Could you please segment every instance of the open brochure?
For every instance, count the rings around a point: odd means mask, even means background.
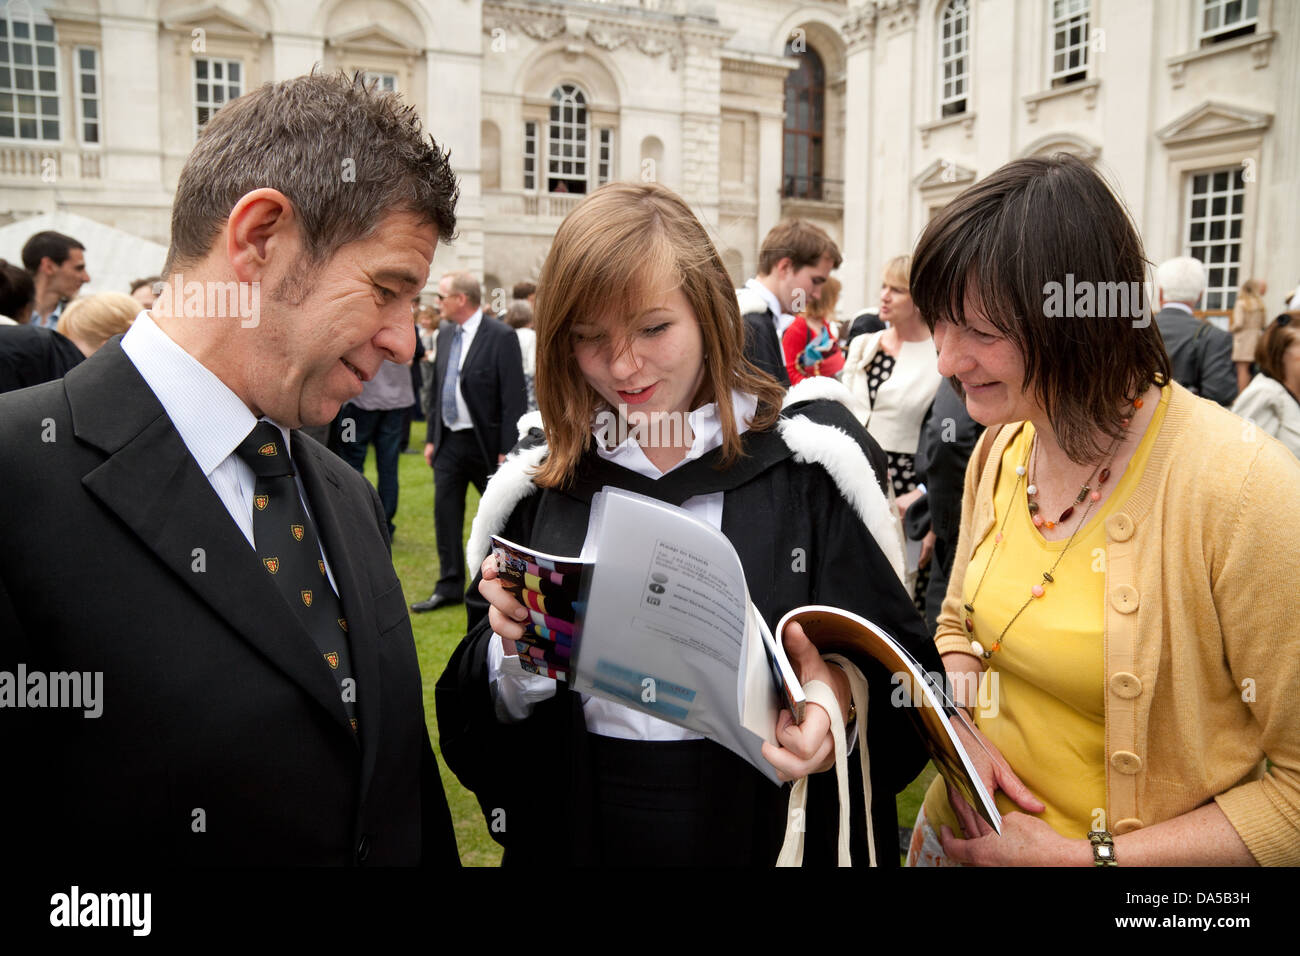
[[[787,655],[750,600],[740,559],[723,533],[686,511],[651,498],[607,487],[595,496],[583,552],[578,558],[549,555],[494,536],[492,540],[502,581],[531,611],[524,638],[517,643],[520,665],[531,672],[568,682],[578,692],[605,698],[684,727],[734,751],[776,783],[776,771],[760,754],[764,739],[775,744],[776,721],[783,707],[801,722],[806,700]],[[942,773],[996,829],[1000,820],[954,731],[952,721],[965,719],[911,656],[878,627],[857,616],[829,607],[799,607],[785,616],[774,633],[781,634],[787,622],[797,619],[818,649],[876,658],[892,673],[908,676],[915,722]]]

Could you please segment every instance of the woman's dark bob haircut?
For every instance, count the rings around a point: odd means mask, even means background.
[[[1146,262],[1138,232],[1123,206],[1096,171],[1074,156],[1059,154],[1050,158],[1030,158],[1010,162],[961,194],[927,225],[913,254],[910,282],[912,298],[931,329],[940,321],[964,326],[968,304],[1016,345],[1025,365],[1024,387],[1046,413],[1062,449],[1076,462],[1096,461],[1123,431],[1121,405],[1156,384],[1172,380],[1170,363],[1146,298]]]

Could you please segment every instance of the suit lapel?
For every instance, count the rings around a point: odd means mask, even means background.
[[[479,324],[473,339],[461,365],[461,371],[462,379],[465,374],[479,358],[484,351],[484,339],[490,336],[490,332],[487,327],[487,316],[481,316]]]
[[[380,717],[381,680],[378,647],[378,629],[367,574],[355,562],[355,554],[364,552],[360,545],[367,535],[377,535],[375,524],[360,528],[339,504],[345,498],[340,484],[321,461],[321,455],[331,453],[294,435],[292,456],[302,479],[314,521],[332,571],[348,626],[348,635],[357,685],[356,703],[362,752],[362,795],[374,769],[378,742],[381,738]]]
[[[346,715],[335,684],[312,641],[259,564],[257,557],[182,441],[160,403],[115,341],[103,347],[104,356],[80,367],[63,381],[77,437],[109,454],[106,460],[83,477],[82,484],[138,537],[175,575],[179,584],[208,605],[243,639],[252,645],[347,729]]]

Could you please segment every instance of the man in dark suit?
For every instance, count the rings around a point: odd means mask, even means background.
[[[390,560],[383,509],[365,479],[295,429],[328,422],[386,359],[402,363],[413,355],[410,305],[426,280],[438,238],[453,235],[457,185],[446,158],[395,98],[378,96],[341,76],[317,75],[264,86],[225,106],[207,125],[179,178],[166,273],[185,299],[165,288],[152,312],[59,381],[0,396],[0,497],[6,502],[0,532],[0,745],[7,774],[0,801],[11,858],[125,863],[350,865],[458,863],[450,818],[424,722],[420,673],[405,602]]]
[[[760,250],[757,276],[750,279],[737,293],[745,328],[744,354],[749,361],[785,386],[790,386],[781,339],[784,315],[794,316],[802,312],[809,300],[817,298],[830,272],[841,264],[841,256],[835,243],[823,229],[802,220],[788,220],[777,224],[766,236]]]
[[[482,312],[480,283],[465,271],[445,274],[439,282],[438,299],[443,321],[439,324],[434,376],[427,411],[426,459],[435,473],[435,529],[441,574],[429,599],[411,604],[412,611],[423,612],[463,602],[466,578],[463,544],[466,493],[471,483],[481,494],[490,475],[517,441],[517,421],[526,412],[527,399],[520,347],[514,330]]]
[[[1237,380],[1232,357],[1232,335],[1193,315],[1206,287],[1205,269],[1200,261],[1190,257],[1177,257],[1161,264],[1156,273],[1160,308],[1156,321],[1170,359],[1175,380],[1194,393],[1229,408],[1238,394]]]

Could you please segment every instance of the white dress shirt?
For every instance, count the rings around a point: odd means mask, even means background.
[[[749,290],[760,298],[767,305],[769,313],[773,316],[773,325],[779,341],[784,333],[797,316],[785,313],[778,298],[761,282],[755,277],[750,277],[743,288]]]
[[[457,413],[457,422],[449,425],[444,418],[444,427],[454,431],[470,430],[473,425],[462,391],[460,371],[463,370],[464,363],[482,319],[482,310],[478,309],[461,325],[461,345],[458,363],[455,394]],[[441,396],[438,400],[439,414],[441,414]]]
[[[555,695],[557,681],[528,673],[519,668],[517,656],[505,656],[499,638],[489,642],[488,675],[493,688],[498,719],[507,722],[525,719],[535,704]],[[583,709],[586,726],[590,732],[621,739],[662,741],[700,739],[698,735],[679,726],[603,698],[583,694]],[[689,413],[688,420],[694,440],[685,457],[670,472],[720,446],[724,438],[716,403],[709,403]],[[630,434],[620,445],[608,450],[597,439],[596,450],[604,458],[648,478],[657,479],[666,474],[651,463]],[[723,509],[723,491],[690,497],[681,504],[683,509],[720,529]],[[733,392],[731,396],[739,433],[746,431],[757,408],[755,396]]]
[[[251,547],[255,548],[253,528],[253,497],[256,478],[252,468],[233,452],[259,421],[239,397],[213,373],[171,339],[153,320],[148,311],[142,311],[121,341],[121,347],[159,401],[188,450]],[[311,514],[299,474],[295,474],[295,483],[307,514]],[[290,432],[278,423],[264,418],[279,430],[290,455]],[[328,558],[322,551],[331,586],[337,590]]]

